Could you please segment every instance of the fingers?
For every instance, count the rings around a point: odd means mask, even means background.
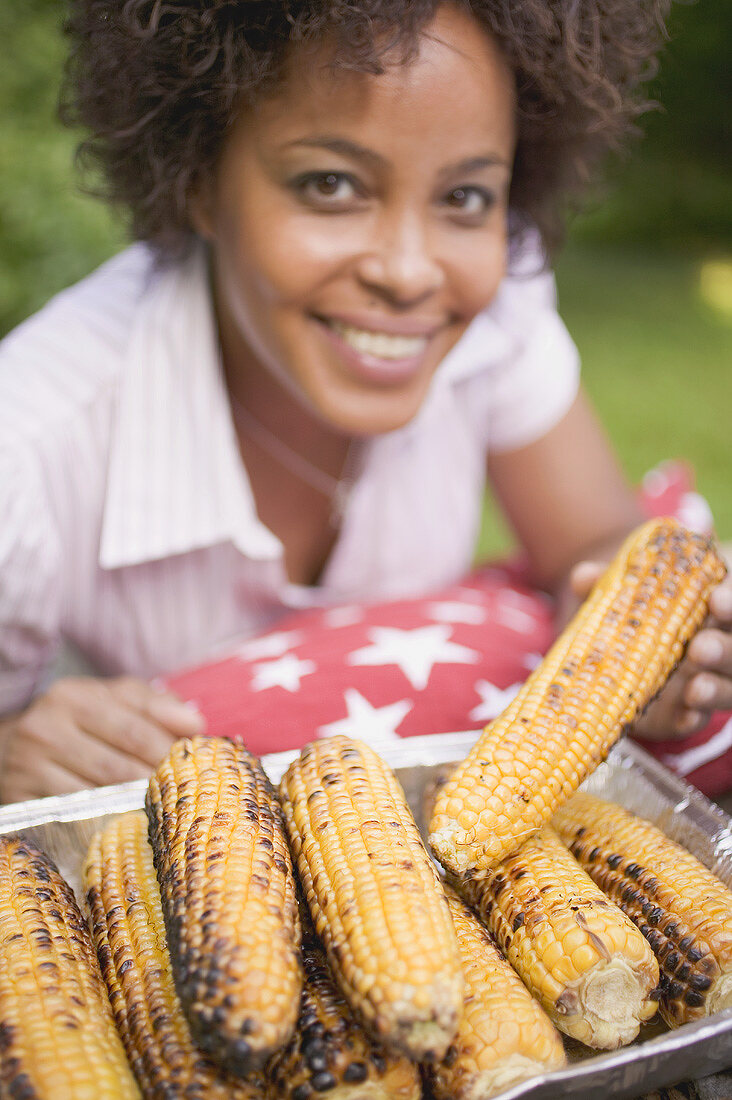
[[[14,717],[4,728],[5,750],[0,778],[0,798],[15,800],[77,790],[84,787],[104,785],[147,777],[169,750],[175,739],[203,732],[204,724],[202,717],[171,694],[131,678],[105,681],[80,677],[59,680],[24,712]]]
[[[11,800],[15,802],[55,795],[62,795],[84,789],[89,789],[90,785],[56,762],[46,759],[41,759],[32,771],[26,771],[15,777]]]
[[[684,690],[684,703],[690,708],[709,713],[714,710],[732,709],[732,635],[727,630],[710,627],[701,631],[691,642],[687,654],[690,674]]]
[[[202,717],[171,695],[159,692],[143,681],[127,678],[106,681],[74,678],[56,682],[46,695],[50,703],[64,707],[73,717],[75,724],[90,737],[134,759],[147,770],[156,767],[178,737],[194,735],[202,730]],[[171,718],[166,726],[155,716],[160,713]],[[110,778],[106,782],[124,781]],[[95,757],[103,755],[100,748]]]
[[[712,592],[709,603],[711,614],[724,626],[728,628],[732,628],[732,576],[727,576]]]
[[[153,763],[146,763],[130,754],[126,742],[108,743],[96,734],[79,729],[75,731],[72,744],[66,747],[63,763],[67,768],[71,767],[75,775],[86,784],[92,786],[101,786],[126,782],[137,779],[147,779],[155,766],[159,763],[160,757]]]
[[[583,599],[587,596],[593,586],[607,568],[607,563],[603,563],[591,561],[584,561],[576,564],[570,574],[570,586],[572,591],[578,598]]]
[[[110,692],[121,701],[164,727],[177,737],[191,737],[203,733],[205,729],[205,720],[198,710],[192,704],[184,702],[172,693],[159,689],[148,683],[132,678],[124,677],[106,682]]]
[[[75,773],[73,763],[63,761],[65,748],[70,742],[73,746],[76,731],[73,722],[65,715],[58,715],[55,722],[49,723],[42,706],[34,706],[18,718],[8,738],[4,752],[1,794],[3,801],[16,801],[79,790],[89,785],[83,778]]]
[[[724,710],[732,708],[732,680],[725,676],[709,672],[701,672],[691,678],[686,685],[684,693],[684,702],[688,707],[703,710],[709,713],[715,710]]]
[[[701,630],[690,643],[687,655],[689,660],[700,669],[716,671],[732,677],[732,633],[719,629],[711,627]]]

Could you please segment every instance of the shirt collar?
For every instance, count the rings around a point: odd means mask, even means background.
[[[208,278],[207,250],[200,245],[183,264],[159,270],[152,265],[142,290],[121,374],[116,417],[113,423],[106,497],[99,552],[100,567],[109,569],[162,559],[229,541],[251,560],[274,560],[282,557],[282,544],[258,518],[250,484],[240,455],[223,377]],[[449,387],[481,372],[510,352],[512,342],[495,316],[500,301],[477,316],[437,370],[423,409],[412,423],[396,434],[408,436]]]
[[[252,491],[240,456],[223,378],[208,281],[207,252],[199,246],[186,262],[171,269],[151,270],[137,310],[122,371],[111,444],[107,488],[99,554],[100,566],[109,569],[163,558],[229,541],[250,558],[271,560],[281,556],[281,543],[258,519]]]

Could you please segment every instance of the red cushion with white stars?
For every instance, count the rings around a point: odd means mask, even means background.
[[[235,652],[216,663],[169,678],[167,684],[184,698],[195,702],[206,718],[211,734],[241,737],[253,753],[266,753],[297,747],[317,738],[343,732],[369,742],[375,748],[402,737],[480,728],[502,711],[552,640],[553,626],[550,600],[509,579],[509,570],[488,568],[430,598],[298,612],[281,621],[275,630],[240,645]]]
[[[503,710],[549,646],[554,636],[551,600],[523,583],[520,566],[515,563],[484,568],[434,596],[386,603],[345,606],[292,613],[268,633],[245,642],[229,654],[205,666],[168,677],[165,682],[178,695],[195,703],[206,718],[209,733],[242,739],[251,751],[261,754],[299,747],[313,739],[341,733],[368,741],[376,750],[398,738],[482,728]],[[711,796],[732,787],[732,714],[718,713],[704,730],[683,741],[643,742],[645,749]],[[667,462],[646,476],[641,500],[648,515],[675,514],[700,531],[711,525],[707,503],[695,493],[687,466]]]

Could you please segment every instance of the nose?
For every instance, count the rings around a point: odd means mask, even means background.
[[[359,258],[357,275],[370,292],[375,292],[395,305],[405,307],[418,304],[432,295],[443,286],[445,279],[444,269],[431,248],[428,234],[418,217],[402,216],[395,218],[382,220],[374,230],[368,247]]]

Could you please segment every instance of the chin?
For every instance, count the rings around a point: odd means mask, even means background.
[[[320,403],[318,412],[328,422],[348,435],[373,436],[384,434],[401,429],[416,417],[425,399],[428,386],[423,386],[419,395],[393,394],[376,394],[372,392],[349,395],[348,401]]]

